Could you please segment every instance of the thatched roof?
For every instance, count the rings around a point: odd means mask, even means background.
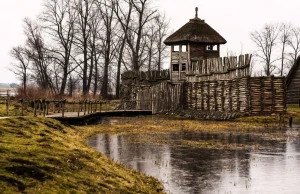
[[[300,64],[300,56],[299,56],[296,61],[291,68],[286,78],[286,81],[287,87],[294,76]]]
[[[211,27],[203,20],[199,19],[196,13],[196,18],[192,19],[186,24],[166,39],[164,42],[166,45],[170,45],[178,43],[186,43],[190,42],[197,43],[202,43],[221,44],[225,44],[227,41],[217,32]]]

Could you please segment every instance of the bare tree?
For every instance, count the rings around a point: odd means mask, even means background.
[[[279,33],[279,29],[278,25],[272,24],[266,24],[262,30],[253,32],[251,34],[251,38],[252,40],[255,44],[258,50],[256,55],[264,64],[264,71],[266,75],[266,76],[270,76],[272,74],[276,67],[274,63],[276,61],[280,59],[276,58],[274,60],[274,51],[277,44],[277,40]]]
[[[105,1],[97,4],[101,14],[101,19],[103,20],[104,28],[104,35],[101,39],[103,43],[102,46],[104,53],[104,64],[103,77],[101,89],[101,94],[104,99],[107,99],[108,97],[109,74],[109,67],[113,59],[115,50],[116,49],[113,45],[114,41],[114,30],[115,26],[114,21],[114,6],[115,4],[111,1]]]
[[[280,26],[279,41],[281,45],[281,63],[280,72],[280,76],[283,76],[285,67],[286,51],[286,47],[288,44],[290,38],[291,32],[291,25],[286,23],[282,23]]]
[[[290,38],[288,42],[288,44],[292,50],[291,54],[290,52],[291,63],[292,65],[296,62],[298,55],[299,57],[300,49],[300,28],[298,27],[294,27],[296,28],[292,28],[290,34]]]
[[[127,35],[131,18],[132,9],[133,7],[131,2],[128,3],[128,10],[129,11],[125,12],[121,9],[119,4],[118,1],[112,1],[115,14],[119,17],[117,18],[122,18],[125,22],[123,23],[122,21],[121,26],[123,32],[120,36],[119,34],[119,44],[115,45],[120,49],[116,52],[118,53],[117,60],[117,68],[116,91],[116,98],[119,98],[120,96],[120,90],[121,70],[121,66],[124,59],[123,58],[124,50],[126,45],[125,44],[127,39]]]
[[[53,52],[53,56],[61,68],[62,76],[57,75],[61,80],[61,84],[59,93],[61,96],[64,94],[67,82],[68,75],[74,70],[74,67],[71,67],[71,54],[74,41],[75,32],[74,31],[74,25],[76,17],[75,11],[72,8],[72,0],[47,0],[45,4],[45,9],[40,19],[43,21],[44,26],[54,43],[53,48],[49,51]]]
[[[13,64],[12,63],[12,68],[9,69],[13,72],[14,72],[17,77],[22,81],[23,91],[24,97],[26,97],[27,82],[29,63],[30,65],[30,61],[28,57],[25,52],[25,50],[23,47],[19,46],[17,47],[15,47],[11,50],[10,55],[18,62]]]
[[[88,91],[91,87],[92,83],[92,78],[94,78],[94,83],[93,94],[95,98],[97,92],[98,86],[99,70],[98,72],[99,66],[98,68],[99,64],[98,64],[100,56],[104,54],[101,48],[100,37],[101,32],[103,29],[99,27],[102,25],[101,14],[101,10],[96,7],[95,8],[91,14],[92,14],[89,24],[90,28],[89,47],[89,52],[90,66],[88,78],[88,87],[87,85]],[[102,2],[98,2],[95,4],[99,3],[100,4]]]
[[[118,97],[120,91],[121,73],[123,69],[138,71],[148,66],[148,70],[155,69],[160,70],[162,62],[166,55],[166,46],[162,43],[166,36],[168,23],[163,15],[156,14],[158,11],[151,7],[151,0],[45,0],[44,9],[37,21],[26,19],[24,20],[25,26],[24,31],[27,38],[26,43],[23,47],[17,47],[12,49],[11,55],[16,59],[18,63],[13,64],[12,70],[19,75],[23,83],[24,91],[26,86],[28,71],[30,71],[34,80],[41,88],[44,92],[49,91],[53,96],[65,94],[65,90],[68,89],[73,93],[76,76],[76,85],[82,86],[82,95],[86,97],[93,85],[94,97],[100,88],[102,97],[106,98],[114,86]]]
[[[89,40],[91,33],[90,22],[93,15],[94,7],[94,0],[78,0],[80,1],[75,1],[73,9],[74,8],[75,9],[78,16],[75,23],[76,36],[75,37],[76,41],[75,42],[80,54],[83,56],[82,62],[78,62],[83,64],[81,68],[82,72],[82,90],[83,96],[87,96],[88,92],[89,92],[88,83],[88,72],[89,64],[88,62],[89,58],[88,54],[89,44]]]
[[[167,47],[163,42],[166,37],[168,33],[169,25],[169,21],[166,20],[166,18],[165,14],[161,15],[160,13],[155,19],[155,21],[157,28],[157,40],[156,38],[157,55],[156,60],[157,70],[160,71],[164,59],[168,56]]]
[[[33,75],[41,87],[44,91],[45,93],[49,88],[51,93],[54,97],[57,94],[51,78],[49,69],[50,65],[52,62],[52,58],[49,54],[42,36],[41,30],[41,26],[27,18],[26,17],[24,21],[25,25],[25,34],[27,38],[26,43],[26,54],[30,60],[31,60],[33,65],[33,70],[36,72]]]
[[[128,2],[126,1],[123,2],[128,4],[128,6],[133,6],[133,10],[135,14],[131,21],[130,27],[126,31],[126,24],[124,20],[123,19],[121,14],[116,14],[117,17],[122,27],[124,32],[127,31],[125,35],[127,43],[131,53],[129,54],[131,55],[132,69],[136,71],[139,71],[140,67],[142,66],[145,59],[142,58],[145,53],[144,54],[145,48],[145,42],[143,42],[145,33],[145,29],[146,25],[150,21],[155,17],[154,15],[156,11],[149,8],[149,0],[130,0]]]
[[[157,54],[157,51],[155,47],[154,46],[155,43],[157,38],[157,31],[156,24],[153,21],[149,26],[146,35],[148,39],[148,41],[146,41],[147,52],[148,64],[148,69],[149,77],[153,64],[153,59],[155,54]]]

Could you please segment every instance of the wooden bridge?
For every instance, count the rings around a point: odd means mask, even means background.
[[[61,122],[71,124],[81,124],[96,123],[102,117],[119,116],[117,117],[124,116],[133,116],[148,115],[152,115],[152,111],[150,110],[113,110],[109,111],[106,111],[89,113],[84,115],[84,112],[80,112],[79,116],[78,117],[78,112],[69,112],[62,116],[62,114],[56,113],[57,114],[47,115],[46,117],[61,121]]]
[[[139,107],[137,101],[128,101],[124,102],[116,101],[74,101],[70,102],[65,100],[41,100],[27,101],[21,100],[17,101],[9,100],[5,100],[0,102],[0,106],[5,106],[5,113],[0,116],[5,116],[5,118],[13,116],[26,116],[43,117],[52,118],[61,121],[65,123],[74,124],[83,124],[95,122],[100,119],[99,118],[107,116],[128,116],[151,115],[153,111],[148,107]]]

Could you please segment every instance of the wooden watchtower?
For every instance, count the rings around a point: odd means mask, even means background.
[[[197,61],[203,59],[212,58],[216,58],[220,56],[220,44],[225,44],[227,41],[217,32],[204,21],[198,18],[198,8],[196,8],[195,18],[192,19],[182,27],[170,36],[164,41],[165,44],[171,46],[171,56],[170,69],[171,81],[185,81],[186,75],[192,70],[193,66],[193,61]]]

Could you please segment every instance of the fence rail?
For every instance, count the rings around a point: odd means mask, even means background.
[[[152,110],[147,107],[141,107],[137,100],[123,101],[122,102],[118,101],[78,101],[56,100],[36,100],[30,101],[18,100],[14,100],[4,99],[6,100],[0,101],[0,105],[5,106],[4,111],[2,107],[0,114],[2,116],[25,116],[29,115],[34,116],[41,116],[45,117],[49,115],[54,115],[64,117],[68,116],[69,113],[72,113],[73,117],[76,112],[77,117],[86,115],[98,112],[106,112],[118,110],[118,111],[123,110]]]

